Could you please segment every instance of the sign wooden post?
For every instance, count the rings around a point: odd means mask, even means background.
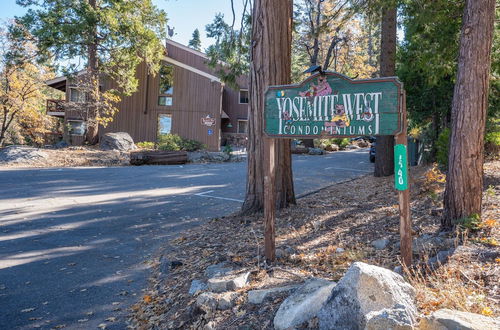
[[[406,99],[402,84],[396,77],[355,80],[334,72],[324,72],[311,76],[298,85],[270,86],[265,94],[264,125],[264,132],[267,137],[264,140],[265,158],[264,197],[265,253],[267,261],[275,261],[275,185],[275,146],[274,138],[322,138],[395,135],[395,187],[398,193],[400,217],[401,253],[404,264],[410,267],[412,260],[412,249],[407,156],[407,144]]]
[[[395,186],[398,192],[400,219],[400,249],[402,260],[405,266],[409,267],[412,263],[412,232],[410,213],[410,204],[409,199],[410,195],[409,190],[408,175],[407,138],[407,129],[406,106],[406,96],[403,91],[401,98],[403,99],[402,104],[403,108],[402,115],[403,123],[402,132],[395,136],[395,165],[394,169],[395,173]],[[402,148],[403,152],[398,152],[399,146],[405,146]]]
[[[264,140],[264,185],[264,216],[265,238],[265,247],[264,249],[267,262],[273,262],[275,258],[275,210],[276,206],[275,199],[275,139],[265,137]]]

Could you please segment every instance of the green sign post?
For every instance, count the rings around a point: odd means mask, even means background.
[[[396,144],[395,151],[395,187],[398,193],[400,217],[401,256],[406,265],[410,267],[412,260],[412,244],[408,184],[406,120],[405,94],[401,82],[395,77],[360,80],[353,80],[335,72],[323,72],[311,76],[300,84],[294,85],[270,86],[265,94],[264,121],[264,132],[268,137],[265,141],[265,172],[264,189],[265,201],[264,210],[266,227],[265,232],[265,250],[269,260],[274,260],[274,221],[275,213],[274,192],[274,170],[275,166],[274,149],[274,138],[315,138],[394,135]]]
[[[400,191],[404,191],[404,190],[408,189],[408,172],[407,163],[408,165],[407,156],[407,146],[403,144],[397,144],[394,148],[394,168],[395,188]]]

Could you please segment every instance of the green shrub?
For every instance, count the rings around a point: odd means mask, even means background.
[[[159,150],[168,151],[177,151],[181,150],[182,138],[179,136],[175,134],[163,134],[159,136],[158,141],[158,148]]]
[[[491,144],[495,146],[500,146],[500,131],[496,131],[498,132],[490,132],[486,133],[485,138],[485,142],[489,144]]]
[[[195,140],[186,139],[182,139],[181,150],[190,151],[196,151],[202,149],[206,149],[206,146],[200,142]]]
[[[444,168],[448,168],[448,156],[449,148],[450,130],[449,128],[445,128],[439,135],[437,140],[435,144],[436,152],[436,160],[438,164]]]
[[[350,144],[350,140],[347,138],[332,138],[334,139],[330,139],[330,144],[334,144],[338,145],[340,149],[344,149]]]
[[[154,142],[146,141],[142,141],[144,142],[140,142],[136,143],[136,146],[142,149],[151,149],[149,150],[155,149],[155,145]]]
[[[233,150],[231,146],[229,145],[225,145],[223,149],[223,152],[229,155],[230,157],[232,154]]]
[[[205,147],[202,143],[197,141],[183,138],[178,135],[174,134],[161,134],[158,140],[158,149],[165,151],[177,151],[181,150],[188,151],[194,151],[202,149]]]
[[[456,223],[463,229],[468,229],[472,231],[480,230],[481,226],[481,218],[479,214],[473,214],[469,216],[461,219],[456,220]]]

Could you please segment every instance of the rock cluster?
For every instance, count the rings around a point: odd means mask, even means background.
[[[248,285],[249,281],[250,272],[241,272],[236,270],[225,262],[209,266],[205,271],[205,275],[208,279],[206,283],[200,280],[193,280],[189,292],[190,296],[199,294],[196,300],[196,304],[198,308],[206,313],[210,313],[216,310],[224,310],[232,308],[235,304],[236,299],[239,297],[239,293],[233,291],[242,288]]]
[[[48,154],[42,150],[37,148],[22,146],[10,146],[0,150],[0,163],[22,164],[25,163],[25,164],[41,160],[48,158]]]
[[[471,330],[500,329],[500,320],[487,317],[481,315],[449,310],[439,310],[424,318],[418,323],[419,316],[415,302],[416,290],[399,275],[387,269],[355,261],[338,283],[319,278],[312,278],[299,285],[289,285],[248,291],[248,304],[258,305],[284,295],[289,295],[280,305],[274,317],[274,328],[278,330],[304,328],[313,324],[315,328],[326,330],[331,329],[353,329],[378,330],[382,329],[403,330],[419,329],[424,330],[471,329]],[[247,287],[250,273],[236,270],[226,262],[210,266],[205,271],[207,283],[194,279],[189,290],[189,295],[197,295],[196,306],[202,311],[209,314],[216,310],[226,310],[234,307],[242,291],[238,289]]]

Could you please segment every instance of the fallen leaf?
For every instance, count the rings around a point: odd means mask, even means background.
[[[98,328],[102,329],[106,329],[107,327],[108,326],[104,323],[102,323],[98,325]]]
[[[104,321],[111,322],[115,322],[116,321],[116,317],[110,317],[108,318]]]
[[[492,316],[493,314],[493,312],[490,307],[484,307],[482,311],[481,312],[482,315],[488,316]]]
[[[89,319],[85,318],[83,319],[79,319],[78,322],[81,323],[87,322]]]
[[[144,302],[149,303],[147,304],[151,303],[152,299],[151,296],[147,295],[146,294],[143,298]]]

